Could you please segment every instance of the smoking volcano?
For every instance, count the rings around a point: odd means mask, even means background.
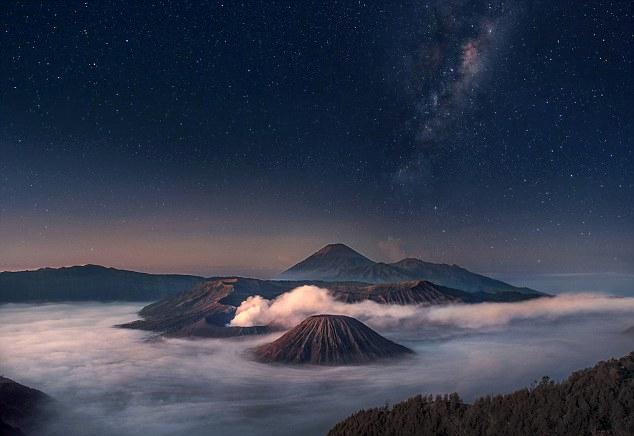
[[[340,315],[315,315],[306,319],[275,341],[256,348],[254,353],[257,360],[264,362],[275,363],[327,365],[334,366],[339,365],[368,363],[380,359],[399,357],[413,353],[410,349],[395,343],[383,337],[367,326],[354,318]]]

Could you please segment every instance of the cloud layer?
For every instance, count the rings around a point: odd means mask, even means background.
[[[557,317],[542,314],[549,311],[535,307],[522,313],[541,313],[540,322],[512,323],[487,331],[458,329],[449,324],[431,324],[409,330],[378,331],[416,351],[412,359],[390,365],[330,368],[300,368],[259,364],[250,359],[250,349],[273,340],[280,334],[235,339],[184,340],[174,339],[147,341],[154,335],[139,331],[111,328],[116,324],[134,319],[141,305],[86,303],[82,304],[0,305],[0,374],[48,393],[74,412],[73,416],[43,430],[38,436],[175,435],[203,436],[209,433],[246,436],[266,434],[289,435],[323,435],[337,421],[361,408],[393,403],[419,393],[441,393],[457,391],[468,401],[479,395],[508,391],[525,386],[545,375],[559,378],[602,359],[623,355],[632,350],[632,338],[620,333],[633,323],[632,313],[612,306],[612,301],[629,304],[629,300],[609,301],[604,313],[597,313],[591,303],[602,304],[600,299],[585,298],[559,307]],[[475,323],[477,318],[462,311],[458,317],[448,307],[434,312],[444,322]],[[387,318],[385,312],[367,319],[373,322]],[[484,311],[481,318],[492,316],[504,322],[499,314]],[[416,322],[422,308],[410,308],[418,312],[407,319]],[[389,309],[403,311],[402,307],[395,306]],[[559,316],[574,311],[574,316]],[[303,290],[309,296],[315,290]],[[285,318],[284,312],[273,312]],[[360,310],[364,305],[352,305]]]

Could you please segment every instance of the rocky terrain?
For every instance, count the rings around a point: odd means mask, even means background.
[[[573,373],[568,379],[560,383],[556,383],[546,377],[537,385],[527,389],[522,389],[506,395],[489,396],[478,399],[472,404],[465,404],[457,394],[441,396],[416,396],[393,406],[360,411],[339,423],[329,432],[329,436],[367,435],[402,436],[412,435],[429,436],[435,435],[458,436],[512,435],[523,436],[541,435],[584,436],[602,435],[607,436],[628,436],[634,434],[634,352],[620,359],[597,363],[595,367]]]
[[[472,293],[516,293],[530,295],[540,295],[537,291],[528,288],[516,287],[504,282],[471,272],[457,265],[439,264],[427,262],[418,259],[408,258],[392,263],[375,262],[343,244],[332,244],[327,246],[280,274],[279,278],[293,280],[352,281],[370,283],[393,283],[416,280],[426,280],[442,286],[453,288]]]
[[[254,350],[254,356],[259,362],[294,364],[333,365],[361,364],[371,362],[381,359],[401,357],[414,352],[383,337],[359,321],[350,317],[338,315],[316,315],[308,318],[273,342],[259,347]]]

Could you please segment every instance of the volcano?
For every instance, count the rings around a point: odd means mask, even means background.
[[[501,301],[511,301],[539,297],[545,295],[537,291],[523,287],[517,287],[495,279],[469,271],[457,265],[440,264],[428,262],[413,258],[408,258],[392,263],[375,262],[342,243],[328,245],[280,274],[279,278],[285,280],[314,280],[330,282],[359,282],[371,284],[390,284],[408,281],[429,281],[433,284],[476,294],[497,294]]]
[[[256,359],[261,362],[274,363],[327,365],[331,366],[368,363],[381,359],[400,357],[414,353],[410,349],[390,341],[356,319],[340,315],[316,315],[308,318],[273,342],[256,348],[254,352]]]

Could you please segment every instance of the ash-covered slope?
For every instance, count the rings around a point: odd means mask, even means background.
[[[383,337],[359,321],[350,317],[338,315],[316,315],[308,318],[273,342],[259,347],[254,350],[254,355],[258,361],[272,363],[332,365],[360,364],[367,363],[380,359],[400,357],[414,352]]]
[[[342,244],[332,244],[327,246],[280,274],[281,279],[295,280],[348,281],[371,283],[395,283],[404,281],[421,280],[429,281],[439,285],[457,289],[472,293],[539,295],[544,295],[529,288],[516,287],[495,279],[471,272],[457,265],[439,264],[427,262],[417,259],[409,258],[393,263],[374,262],[352,249]]]
[[[161,332],[173,336],[203,336],[207,337],[241,335],[251,333],[261,333],[263,329],[242,329],[234,328],[230,330],[225,326],[234,316],[237,306],[249,296],[258,295],[270,299],[301,285],[295,282],[278,282],[246,278],[231,277],[210,280],[199,285],[190,291],[155,302],[143,308],[138,314],[144,319],[121,325],[121,327]]]

